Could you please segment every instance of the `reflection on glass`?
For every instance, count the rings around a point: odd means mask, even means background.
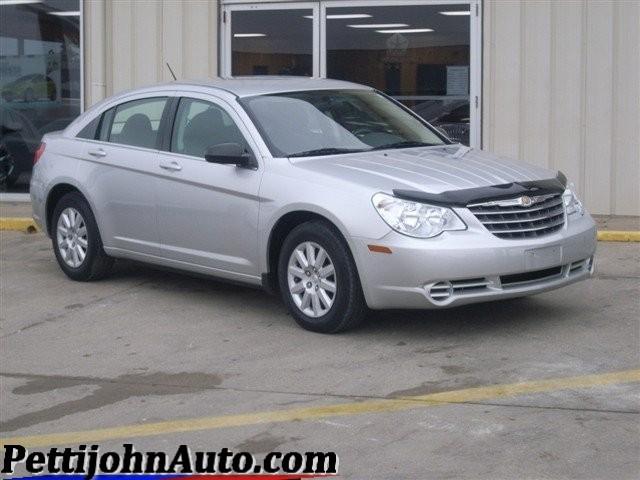
[[[381,94],[367,90],[318,90],[254,96],[240,100],[242,104],[255,121],[272,154],[277,157],[290,156],[300,157],[309,156],[318,156],[367,151],[374,149],[389,149],[439,145],[443,143],[439,136],[408,112]]]
[[[427,6],[423,5],[348,8],[350,14],[369,14],[369,18],[347,20],[329,17],[347,10],[343,8],[328,8],[326,29],[327,53],[327,77],[370,85],[395,97],[442,131],[454,141],[468,144],[470,127],[469,100],[469,86],[470,30],[468,13],[468,6],[456,5]],[[447,15],[447,11],[456,11],[454,15]]]
[[[313,11],[308,9],[279,10],[232,11],[232,75],[292,75],[311,76],[313,72]]]
[[[44,133],[65,128],[80,112],[80,0],[44,0],[36,3],[14,3],[8,2],[0,4],[0,187],[1,191],[24,192],[28,191],[33,155]]]

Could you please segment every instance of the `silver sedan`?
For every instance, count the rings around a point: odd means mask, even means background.
[[[255,285],[280,294],[295,320],[303,327],[319,332],[335,332],[354,326],[364,319],[368,308],[439,308],[540,293],[584,279],[594,273],[595,225],[562,173],[497,157],[488,153],[453,143],[411,111],[377,91],[361,85],[329,80],[261,77],[163,85],[123,93],[95,105],[63,131],[46,135],[36,154],[31,189],[34,218],[51,237],[56,258],[63,272],[74,280],[87,281],[105,277],[116,258],[127,258]]]

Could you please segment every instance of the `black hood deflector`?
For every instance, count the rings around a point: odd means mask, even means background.
[[[393,193],[395,197],[405,200],[428,203],[441,206],[464,207],[471,204],[512,198],[522,195],[534,196],[558,193],[563,193],[566,188],[567,179],[562,172],[558,172],[557,178],[522,182],[516,182],[491,186],[457,190],[446,191],[436,194],[414,190],[393,189]]]

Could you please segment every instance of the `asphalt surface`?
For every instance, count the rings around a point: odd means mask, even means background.
[[[278,299],[257,290],[156,270],[139,264],[119,262],[112,278],[86,285],[67,280],[56,265],[49,242],[44,236],[0,231],[0,430],[2,438],[26,437],[186,419],[194,419],[360,402],[522,382],[640,369],[640,244],[599,243],[595,278],[536,297],[441,311],[373,313],[364,328],[332,337],[298,329]],[[241,424],[237,426],[186,431],[174,427],[143,438],[124,432],[101,443],[105,450],[133,441],[138,450],[171,449],[184,442],[194,449],[215,450],[224,447],[261,454],[274,450],[334,450],[340,455],[340,478],[456,478],[519,479],[523,478],[628,479],[640,477],[640,384],[618,382],[584,388],[554,388],[544,392],[401,410],[320,416],[291,421]]]

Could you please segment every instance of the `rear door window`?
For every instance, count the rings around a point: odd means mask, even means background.
[[[118,105],[115,109],[113,119],[108,126],[108,142],[147,148],[158,148],[160,135],[159,134],[160,126],[164,110],[167,104],[167,97],[157,98],[152,98],[137,100]]]

